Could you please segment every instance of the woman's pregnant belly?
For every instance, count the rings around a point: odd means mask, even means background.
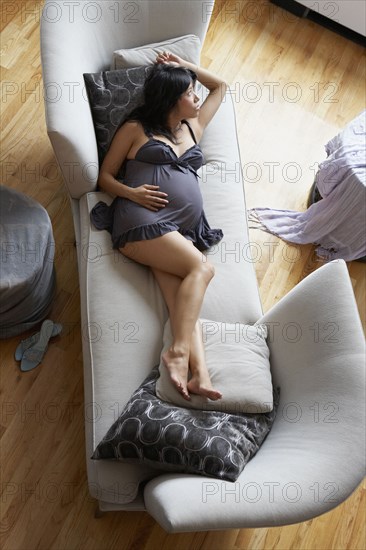
[[[158,185],[160,191],[167,194],[168,204],[156,212],[150,210],[134,202],[124,199],[118,199],[119,203],[114,215],[118,217],[118,228],[123,231],[142,225],[147,225],[159,222],[173,222],[182,230],[194,228],[201,216],[203,208],[203,202],[201,193],[195,173],[188,169],[184,169],[184,172],[171,165],[158,165],[139,163],[138,177],[136,174],[137,170],[128,170],[130,162],[123,179],[124,184],[135,188],[145,184]]]

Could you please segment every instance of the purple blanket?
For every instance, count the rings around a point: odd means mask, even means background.
[[[319,165],[319,170],[316,177],[317,187],[323,199],[311,205],[305,212],[264,208],[251,209],[248,213],[249,227],[262,229],[290,242],[300,244],[314,243],[318,245],[316,251],[319,256],[328,260],[341,259],[349,261],[366,256],[366,111],[363,111],[357,118],[350,122],[343,131],[326,144],[327,159]]]

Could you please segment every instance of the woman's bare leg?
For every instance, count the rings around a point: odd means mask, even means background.
[[[192,335],[192,348],[195,349],[195,355],[190,363],[191,377],[187,385],[188,390],[192,393],[202,395],[212,400],[216,400],[222,398],[222,393],[212,387],[211,381],[207,367],[205,358],[204,347],[202,337],[202,328],[199,319],[196,324],[195,329]]]
[[[211,382],[207,368],[202,337],[201,325],[198,319],[192,334],[189,359],[189,368],[191,372],[191,378],[187,385],[187,389],[192,393],[202,395],[212,400],[216,400],[222,397],[221,393],[213,388]],[[176,296],[182,282],[181,278],[175,275],[167,273],[154,268],[152,270],[161,290],[168,308],[171,319],[171,324],[174,317],[174,312]],[[172,327],[173,335],[175,332],[175,327]]]
[[[214,274],[213,266],[207,262],[203,255],[187,240],[178,233],[179,232],[174,231],[154,239],[128,243],[120,250],[123,255],[140,263],[180,277],[182,281],[177,292],[173,314],[173,325],[175,329],[173,344],[163,357],[173,383],[186,399],[190,399],[187,387],[188,367],[192,334],[201,309],[204,295],[208,285]]]

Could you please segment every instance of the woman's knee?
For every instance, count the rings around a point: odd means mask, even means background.
[[[203,261],[199,264],[199,268],[198,268],[200,273],[203,277],[207,284],[209,284],[215,274],[215,269],[213,265],[209,262],[207,261]]]

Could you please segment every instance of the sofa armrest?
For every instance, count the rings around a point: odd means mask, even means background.
[[[312,376],[314,383],[308,388],[312,395],[319,392],[323,395],[327,392],[335,397],[351,391],[357,394],[364,377],[364,337],[356,303],[346,264],[342,259],[326,264],[303,280],[273,307],[260,318],[257,322],[267,324],[269,331],[269,345],[271,353],[271,366],[274,383],[282,388],[282,401],[289,396],[293,399],[302,398],[309,385],[308,381]]]
[[[280,407],[273,434],[278,449],[291,441],[297,453],[309,458],[312,452],[316,464],[309,463],[306,467],[314,468],[314,476],[321,478],[321,472],[327,472],[328,479],[337,484],[339,491],[336,498],[344,499],[360,482],[364,476],[365,422],[365,368],[365,346],[363,332],[353,291],[346,264],[342,259],[324,265],[301,282],[257,322],[267,324],[269,331],[270,360],[274,385],[281,387]]]

